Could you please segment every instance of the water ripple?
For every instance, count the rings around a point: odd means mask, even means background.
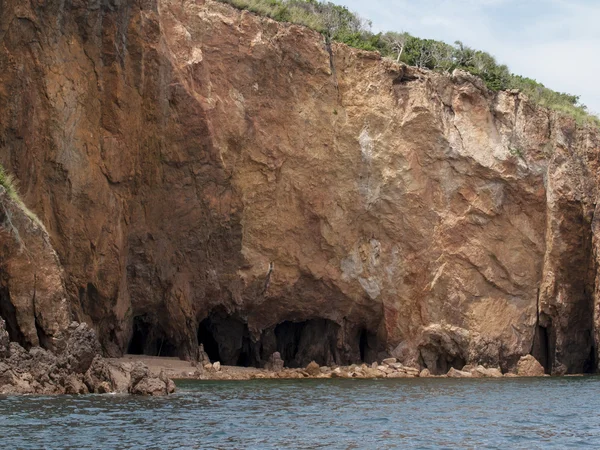
[[[0,399],[0,441],[4,448],[44,449],[140,449],[201,449],[338,448],[342,449],[387,448],[498,448],[533,449],[589,447],[600,448],[600,416],[595,402],[600,398],[600,377],[578,378],[507,379],[493,380],[411,379],[379,380],[258,380],[246,382],[180,382],[178,394],[170,398],[135,398],[117,395],[69,397],[7,397]]]

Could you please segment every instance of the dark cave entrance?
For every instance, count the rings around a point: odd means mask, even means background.
[[[366,330],[361,330],[359,337],[359,347],[360,357],[362,361],[364,361],[368,344],[367,334]]]
[[[274,352],[279,352],[284,362],[285,367],[294,368],[306,367],[313,360],[320,365],[332,366],[366,362],[371,363],[377,359],[378,343],[376,335],[364,328],[349,324],[347,334],[342,326],[331,320],[318,318],[301,321],[284,321],[275,326],[265,329],[258,338],[252,336],[247,323],[240,318],[221,311],[214,311],[199,323],[197,332],[198,344],[202,344],[211,362],[219,361],[223,365],[249,367],[263,367]]]
[[[200,323],[198,329],[198,343],[203,344],[204,350],[207,354],[211,362],[220,361],[219,349],[219,345],[215,339],[211,330],[211,321],[209,317]]]
[[[545,374],[551,374],[552,370],[554,350],[551,350],[550,346],[551,344],[549,336],[550,332],[547,327],[542,326],[538,324],[535,331],[533,348],[531,353],[544,368]]]
[[[10,299],[10,294],[8,288],[5,286],[0,286],[0,316],[4,319],[9,338],[11,342],[15,342],[27,349],[31,347],[29,343],[25,341],[25,337],[21,331],[17,319],[16,310]]]
[[[431,343],[420,347],[420,365],[426,368],[434,375],[442,375],[447,373],[452,368],[458,370],[462,370],[466,363],[466,358],[462,355],[447,351],[442,344],[434,340]]]
[[[332,321],[324,319],[314,319],[300,322],[285,321],[276,326],[274,331],[277,351],[280,353],[286,367],[297,368],[306,366],[313,360],[320,365],[334,365],[341,364],[341,359],[337,343],[340,326]]]
[[[247,324],[243,321],[232,316],[229,316],[221,312],[211,313],[208,317],[201,321],[198,327],[198,344],[202,344],[211,362],[218,361],[226,365],[248,367],[260,367],[261,363],[260,354],[260,344],[252,341]]]
[[[178,349],[164,334],[153,320],[147,315],[141,315],[133,317],[132,330],[132,334],[127,349],[127,354],[170,357],[178,356]]]
[[[377,361],[378,346],[378,342],[376,334],[370,332],[366,329],[362,328],[359,333],[358,342],[360,361],[365,363],[370,364]]]

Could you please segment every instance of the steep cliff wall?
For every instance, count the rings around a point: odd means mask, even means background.
[[[535,106],[517,92],[491,93],[476,79],[459,72],[451,77],[396,65],[375,55],[335,44],[330,55],[320,35],[304,28],[278,23],[207,0],[0,1],[0,162],[19,178],[24,199],[45,225],[63,268],[72,314],[96,327],[106,355],[115,356],[127,351],[194,358],[200,341],[211,356],[229,364],[261,364],[277,349],[291,366],[315,359],[322,364],[372,360],[388,352],[438,373],[467,362],[483,362],[511,369],[520,356],[531,352],[553,373],[592,371],[596,367],[596,206],[600,134]]]

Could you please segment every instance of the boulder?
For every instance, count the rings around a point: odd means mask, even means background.
[[[9,356],[9,350],[10,342],[9,335],[6,329],[6,325],[4,320],[0,317],[0,358],[4,358]]]
[[[161,396],[170,394],[175,391],[175,385],[173,381],[169,379],[162,370],[158,377],[152,374],[151,373],[147,366],[140,362],[138,362],[133,367],[129,375],[130,381],[128,392],[134,395],[151,396]]]
[[[540,377],[545,375],[545,371],[543,366],[531,355],[527,355],[521,357],[517,364],[517,375],[524,377]]]
[[[112,387],[114,384],[112,378],[110,369],[107,363],[101,356],[97,355],[92,362],[84,377],[85,384],[91,393],[105,393],[112,392]]]
[[[206,364],[210,364],[210,359],[207,353],[205,352],[204,345],[201,343],[198,348],[197,357],[198,361],[202,366]]]
[[[149,396],[162,396],[167,395],[166,385],[161,379],[148,377],[143,379],[130,389],[130,393],[134,395]]]
[[[221,369],[221,363],[218,361],[217,361],[212,365],[214,370],[217,372],[219,372]]]
[[[495,368],[486,368],[480,365],[471,371],[471,372],[474,376],[494,378],[498,378],[503,376],[501,371],[499,369]]]
[[[387,358],[382,361],[382,364],[389,365],[391,365],[397,363],[397,359],[393,357],[389,357],[391,358]]]
[[[69,336],[67,340],[65,350],[61,356],[68,367],[68,370],[73,373],[84,373],[88,370],[96,356],[102,353],[99,342],[96,337],[94,330],[84,323],[79,324],[75,322],[69,326]]]
[[[68,376],[65,382],[65,393],[71,395],[77,395],[90,393],[86,385],[83,381],[81,375],[71,374],[73,375]]]
[[[451,378],[472,378],[472,373],[459,370],[458,370],[452,367],[449,371],[448,370],[447,376]]]
[[[420,371],[419,376],[420,377],[424,378],[432,376],[429,370],[430,369],[425,368],[424,369]]]
[[[320,367],[315,361],[311,361],[306,367],[306,371],[309,375],[310,376],[316,376],[320,375]]]
[[[275,372],[279,372],[283,370],[284,366],[284,362],[279,352],[273,352],[270,357],[268,361],[265,366],[266,369]]]
[[[137,362],[133,367],[130,373],[130,386],[134,386],[141,381],[141,380],[150,376],[150,372],[147,366],[141,362]]]
[[[413,376],[407,374],[407,373],[399,371],[395,371],[395,372],[388,373],[386,376],[386,378],[412,378]]]

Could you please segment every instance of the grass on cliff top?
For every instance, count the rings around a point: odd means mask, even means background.
[[[494,91],[518,89],[536,103],[574,118],[579,125],[590,124],[600,127],[600,118],[589,112],[578,96],[554,91],[533,79],[513,74],[506,65],[498,64],[493,56],[485,52],[470,48],[458,41],[451,45],[431,39],[422,39],[406,33],[389,32],[376,34],[371,32],[371,22],[344,7],[330,2],[315,0],[217,0],[245,10],[283,22],[288,22],[306,26],[323,34],[328,43],[334,41],[343,43],[356,48],[371,51],[378,51],[381,55],[409,65],[449,74],[455,69],[462,69],[482,79],[490,90]]]

